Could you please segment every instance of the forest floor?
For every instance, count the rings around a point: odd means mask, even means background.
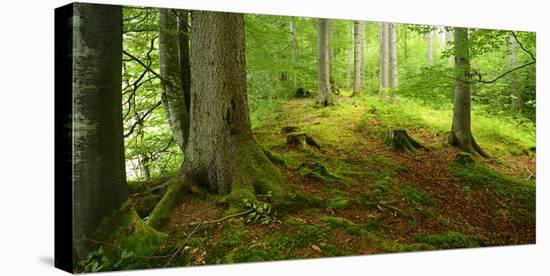
[[[528,148],[534,146],[534,138],[526,138],[515,130],[507,131],[509,122],[495,122],[492,127],[485,115],[474,116],[474,135],[493,158],[489,160],[475,157],[475,163],[458,163],[455,159],[458,151],[446,143],[450,121],[449,112],[411,104],[397,97],[391,104],[375,96],[369,96],[358,99],[338,95],[336,105],[328,108],[316,108],[314,98],[293,99],[266,114],[253,128],[256,139],[282,161],[277,165],[291,188],[302,191],[311,202],[295,208],[270,212],[268,224],[248,223],[243,216],[223,219],[214,223],[195,224],[202,221],[210,221],[226,217],[226,210],[209,197],[186,196],[173,212],[169,223],[162,231],[170,235],[158,255],[178,251],[169,258],[152,259],[148,265],[154,267],[210,264],[355,255],[395,252],[535,243],[535,155]],[[409,134],[428,148],[409,153],[397,151],[386,145],[384,139],[388,129],[406,129]],[[315,139],[321,148],[306,146],[298,148],[286,144],[287,134],[280,129],[285,126],[295,126]]]

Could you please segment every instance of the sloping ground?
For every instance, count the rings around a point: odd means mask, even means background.
[[[215,204],[216,198],[186,197],[173,213],[168,226],[164,230],[170,237],[157,256],[148,261],[150,266],[175,266],[272,260],[455,248],[535,243],[535,157],[527,151],[529,139],[500,135],[498,143],[509,148],[506,152],[492,146],[486,147],[494,159],[489,161],[476,158],[476,164],[454,162],[457,151],[446,144],[446,134],[442,126],[431,128],[431,122],[406,111],[406,107],[397,103],[390,104],[371,97],[359,100],[339,96],[337,106],[322,109],[314,108],[314,99],[295,99],[269,115],[254,130],[257,139],[281,161],[279,167],[291,186],[303,191],[308,202],[285,209],[262,213],[266,224],[246,222],[249,213],[238,216],[227,216],[223,207]],[[406,128],[409,134],[428,147],[409,154],[397,151],[384,144],[384,133],[390,128]],[[287,133],[280,130],[284,126],[295,126],[316,140],[320,148],[306,146],[298,148],[286,144]],[[489,137],[481,137],[480,141],[487,141]],[[263,201],[270,202],[267,195]]]

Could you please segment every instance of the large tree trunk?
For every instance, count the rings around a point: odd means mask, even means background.
[[[519,84],[518,75],[516,71],[515,71],[510,74],[510,88],[512,100],[512,106],[516,112],[523,112],[523,102],[520,91]],[[508,38],[508,43],[509,65],[510,69],[516,68],[517,59],[516,50],[516,40],[511,34]]]
[[[479,146],[476,142],[471,131],[471,86],[469,48],[468,28],[460,28],[456,27],[454,31],[455,47],[454,45],[455,64],[456,76],[452,127],[449,139],[450,144],[472,154],[478,153],[484,157],[489,157]]]
[[[319,19],[318,26],[318,101],[321,106],[328,106],[333,104],[333,98],[331,90],[330,81],[330,67],[329,60],[330,62],[329,43],[330,45],[329,36],[329,19]]]
[[[177,11],[177,19],[178,41],[178,49],[180,69],[182,85],[187,113],[191,112],[190,111],[191,84],[190,65],[190,54],[189,35],[190,31],[189,26],[189,16],[190,12],[186,10]]]
[[[189,142],[185,152],[185,159],[182,171],[185,180],[207,188],[220,194],[231,194],[234,198],[253,197],[255,193],[264,193],[270,190],[275,194],[282,179],[279,171],[267,158],[252,134],[247,99],[244,24],[243,14],[214,12],[193,11],[192,15],[193,21],[191,35],[191,114],[192,119],[189,136]]]
[[[430,68],[433,64],[433,31],[430,31],[430,32],[426,34],[427,40],[427,50],[428,66],[430,66]]]
[[[291,45],[292,57],[294,63],[294,67],[299,61],[299,52],[296,33],[296,26],[295,19],[293,16],[290,20],[290,41]],[[296,92],[299,87],[297,75],[296,70],[296,69],[297,68],[293,68],[293,77],[294,89]]]
[[[380,93],[384,94],[389,85],[388,70],[389,64],[388,51],[389,53],[388,38],[388,23],[380,23]]]
[[[74,248],[78,259],[85,258],[91,246],[83,239],[93,234],[103,219],[119,208],[127,198],[124,146],[123,139],[121,79],[122,67],[122,11],[120,6],[85,4],[75,4],[73,22],[73,115],[72,126],[74,155],[73,160],[73,221]]]
[[[363,52],[361,47],[363,46],[362,42],[363,38],[364,28],[364,22],[359,21],[355,21],[354,24],[354,81],[353,92],[352,96],[359,96],[361,93],[361,76],[362,54]]]
[[[159,47],[160,69],[161,75],[163,79],[162,84],[163,90],[162,101],[173,136],[178,145],[183,152],[187,143],[189,128],[189,112],[185,101],[185,97],[182,82],[182,74],[180,70],[180,61],[178,37],[177,18],[175,12],[170,9],[159,9]]]
[[[398,84],[398,73],[397,60],[396,37],[396,27],[394,23],[390,23],[389,26],[389,33],[388,31],[389,39],[389,55],[390,65],[389,84],[391,88],[397,88]]]

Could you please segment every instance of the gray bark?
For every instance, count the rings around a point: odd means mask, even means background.
[[[355,21],[354,24],[354,77],[353,96],[359,96],[361,93],[361,77],[362,56],[363,52],[362,49],[363,43],[362,45],[364,30],[364,22],[359,21]]]
[[[389,87],[389,79],[388,75],[389,61],[388,54],[389,50],[388,43],[388,23],[380,23],[380,92],[385,94],[385,90]]]
[[[322,106],[328,106],[333,104],[332,94],[331,90],[330,81],[330,66],[329,62],[330,58],[329,47],[330,42],[329,39],[329,19],[319,19],[318,26],[318,103]]]
[[[514,110],[521,113],[523,110],[523,102],[520,91],[519,82],[517,71],[515,71],[510,74],[510,88],[512,100],[512,106]],[[508,38],[508,43],[509,65],[510,69],[514,69],[517,65],[516,42],[515,38],[511,34]]]
[[[189,26],[189,16],[190,12],[185,10],[176,12],[178,13],[177,21],[178,37],[178,52],[180,64],[180,69],[182,85],[186,107],[187,113],[189,113],[190,109],[190,97],[191,93],[190,90],[191,84],[190,67],[190,63]]]
[[[354,36],[354,25],[350,25],[350,30],[346,35],[346,40],[347,50],[346,48],[347,53],[346,70],[346,88],[350,88],[351,87],[351,83],[352,65],[352,54],[354,46],[350,46],[351,44],[352,37]]]
[[[295,64],[298,64],[299,60],[299,51],[297,42],[295,18],[293,16],[290,20],[290,40],[291,44],[292,58]],[[293,75],[294,89],[296,91],[299,86],[296,70],[294,67],[293,71]]]
[[[74,199],[73,222],[74,245],[77,259],[85,258],[91,248],[82,238],[91,236],[102,220],[112,212],[118,209],[127,198],[123,134],[121,81],[122,65],[122,11],[120,6],[75,3],[74,7],[73,28],[73,117],[72,121],[73,135],[73,193]]]
[[[454,31],[455,46],[454,49],[456,75],[455,84],[455,90],[453,110],[453,117],[451,133],[449,139],[451,145],[458,147],[467,152],[473,154],[478,153],[485,157],[489,157],[477,144],[471,132],[471,89],[470,62],[468,28],[460,28],[456,27]]]
[[[328,42],[329,62],[329,81],[331,89],[331,91],[335,91],[336,87],[335,85],[334,74],[334,68],[333,64],[334,56],[334,47],[332,44],[334,33],[333,22],[330,20],[327,21],[328,29]]]
[[[189,127],[189,112],[185,100],[185,96],[182,83],[182,74],[180,70],[180,63],[177,20],[175,13],[170,9],[159,9],[159,46],[160,72],[163,79],[162,85],[163,89],[162,101],[173,136],[178,145],[183,152],[187,143]]]
[[[398,74],[397,59],[396,36],[396,27],[394,23],[390,23],[389,26],[389,33],[388,31],[389,39],[389,53],[390,67],[389,72],[390,70],[389,77],[389,84],[391,88],[396,88],[398,85]]]
[[[433,64],[433,33],[431,30],[430,32],[426,34],[427,40],[427,50],[428,66],[430,66],[430,68]]]
[[[187,178],[220,194],[226,194],[230,192],[234,181],[239,181],[235,175],[236,163],[245,161],[238,159],[236,152],[243,144],[254,139],[252,135],[247,99],[245,61],[244,19],[242,14],[232,13],[192,11],[193,23],[191,27],[191,66],[191,124],[189,136],[189,142],[185,152],[185,159],[183,167],[183,173]]]

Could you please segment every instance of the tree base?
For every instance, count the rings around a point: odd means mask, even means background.
[[[459,148],[465,152],[474,155],[478,154],[481,156],[485,158],[492,158],[478,145],[473,136],[470,136],[470,139],[462,139],[467,141],[460,141],[455,134],[451,130],[451,132],[448,139],[449,144],[455,147]]]
[[[395,149],[407,152],[413,152],[417,149],[425,149],[426,147],[414,139],[410,136],[408,134],[405,129],[398,129],[396,130],[389,130],[387,133],[386,139],[385,141],[386,145],[390,146]]]
[[[104,255],[114,259],[119,258],[122,251],[131,252],[137,256],[152,256],[158,250],[161,243],[167,238],[166,234],[159,232],[147,224],[141,219],[132,206],[132,203],[129,199],[123,206],[103,220],[101,224],[91,237],[85,237],[76,240],[75,245],[77,250],[81,249],[78,258],[82,260],[87,257],[83,252],[92,253],[94,249],[103,247]]]

